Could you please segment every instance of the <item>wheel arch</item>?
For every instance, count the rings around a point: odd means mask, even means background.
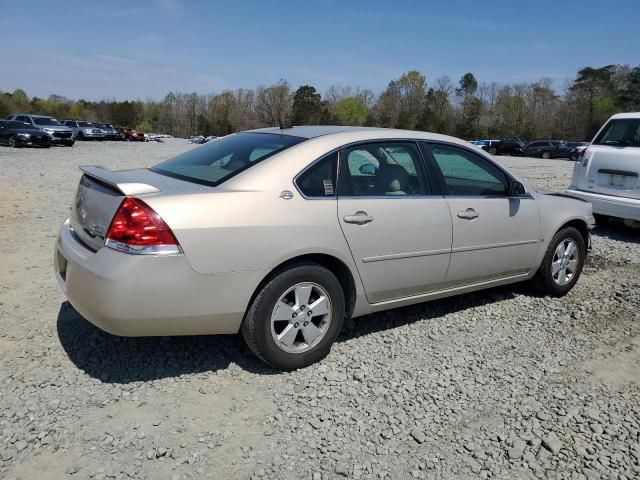
[[[315,263],[324,267],[331,271],[337,278],[343,290],[345,301],[345,318],[351,317],[355,307],[357,295],[357,290],[353,274],[348,266],[340,259],[332,255],[324,253],[307,253],[292,257],[280,263],[264,276],[258,285],[254,290],[247,306],[247,311],[257,295],[264,286],[268,282],[277,275],[291,266],[302,263]]]
[[[576,228],[580,233],[584,241],[585,248],[588,248],[589,244],[589,230],[586,221],[576,218],[566,222],[557,229],[556,233],[560,231],[565,228],[570,227]]]

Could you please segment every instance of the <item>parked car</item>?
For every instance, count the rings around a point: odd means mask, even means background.
[[[567,194],[589,201],[597,218],[604,220],[608,217],[615,217],[627,220],[628,225],[640,221],[640,112],[624,113],[613,115],[598,132],[591,143],[581,154],[574,166],[571,184],[566,190]]]
[[[590,204],[561,194],[545,194],[525,187],[517,178],[485,153],[456,138],[423,132],[352,127],[306,126],[260,129],[227,136],[188,151],[148,169],[112,171],[96,166],[81,168],[83,173],[70,214],[59,232],[55,256],[55,275],[72,306],[87,319],[108,332],[129,336],[242,333],[253,353],[277,369],[302,368],[326,356],[347,318],[504,284],[533,279],[542,290],[554,296],[566,295],[579,278],[589,244],[589,229],[593,222]]]
[[[120,134],[111,124],[103,123],[99,123],[93,122],[94,126],[101,129],[103,133],[106,140],[121,140],[122,138]]]
[[[51,140],[51,144],[58,145],[73,146],[75,142],[75,138],[73,134],[73,130],[68,127],[61,125],[55,118],[41,115],[23,114],[13,114],[8,117],[8,120],[12,120],[29,124],[42,131],[48,134]]]
[[[0,120],[0,144],[4,145],[8,145],[15,148],[25,146],[39,146],[49,148],[51,143],[51,139],[49,135],[30,124],[16,121]]]
[[[527,142],[521,137],[508,137],[501,140],[489,142],[491,143],[483,147],[484,150],[493,155],[504,155],[521,156],[523,149]]]
[[[544,159],[559,158],[570,158],[573,153],[574,155],[576,148],[567,142],[556,140],[539,140],[527,144],[522,150],[522,155],[530,157],[539,157]]]
[[[104,140],[105,136],[104,132],[99,128],[92,124],[88,122],[79,120],[71,120],[67,119],[62,121],[64,125],[68,126],[69,128],[73,129],[74,135],[77,139],[82,140]]]
[[[191,136],[189,139],[189,143],[200,144],[208,143],[206,141],[206,137],[205,137],[201,135],[194,135],[196,136]]]
[[[572,152],[570,156],[570,160],[576,161],[580,155],[582,151],[586,149],[588,147],[589,143],[590,142],[566,142],[573,147],[574,147],[574,151]]]
[[[125,127],[121,127],[116,130],[118,130],[123,140],[128,141],[139,141],[144,142],[145,138],[144,134]]]

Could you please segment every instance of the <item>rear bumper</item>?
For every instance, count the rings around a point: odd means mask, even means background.
[[[640,220],[640,199],[634,199],[609,195],[582,191],[577,189],[573,185],[566,189],[566,194],[588,201],[592,204],[593,213],[597,214],[610,216],[625,219]]]
[[[259,271],[218,274],[201,274],[194,271],[184,255],[166,256],[129,255],[105,247],[96,252],[91,251],[77,240],[67,220],[59,232],[54,255],[54,271],[61,288],[74,308],[84,317],[99,328],[115,335],[136,336],[221,334],[237,333],[250,297],[259,281]]]

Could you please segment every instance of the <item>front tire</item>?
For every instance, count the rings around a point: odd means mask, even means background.
[[[580,276],[583,267],[586,254],[585,242],[580,232],[572,227],[566,227],[556,233],[549,246],[534,280],[534,284],[540,291],[555,297],[561,297],[565,295],[573,288]]]
[[[271,278],[260,290],[249,307],[241,328],[245,341],[254,354],[262,360],[277,369],[288,370],[303,368],[321,360],[330,352],[331,347],[341,330],[344,317],[345,307],[344,293],[340,283],[332,272],[319,264],[305,262],[292,265]]]
[[[494,147],[490,147],[488,151],[491,155],[496,155],[497,153],[497,149]]]

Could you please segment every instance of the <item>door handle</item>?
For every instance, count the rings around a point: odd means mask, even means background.
[[[363,211],[359,211],[352,215],[347,215],[343,218],[345,223],[349,223],[361,225],[365,225],[373,221],[374,217],[367,215],[367,213]]]
[[[478,217],[479,217],[479,213],[477,213],[474,209],[470,208],[468,208],[465,210],[457,213],[457,217],[464,219],[472,220]]]

